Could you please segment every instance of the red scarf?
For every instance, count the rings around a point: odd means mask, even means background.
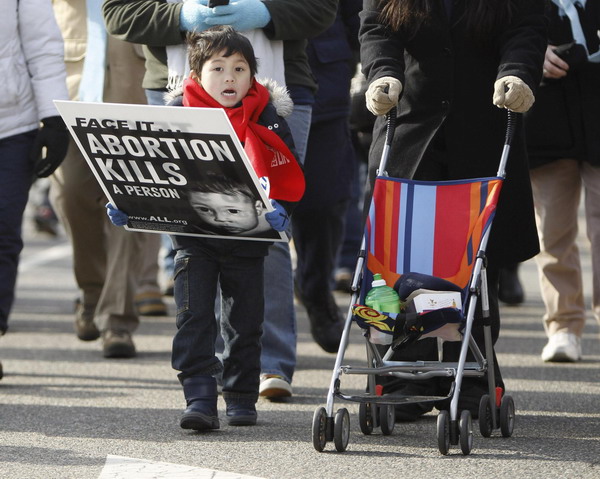
[[[305,187],[304,173],[285,143],[275,132],[256,122],[269,101],[269,92],[265,87],[255,81],[239,107],[225,108],[213,98],[194,80],[187,78],[183,85],[183,105],[187,107],[195,107],[218,108],[224,109],[239,139],[242,143],[254,170],[259,178],[265,176],[270,180],[270,198],[291,201],[299,201],[304,193]]]

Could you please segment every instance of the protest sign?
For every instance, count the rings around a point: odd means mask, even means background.
[[[155,232],[196,236],[271,241],[287,241],[285,234],[272,230],[265,218],[265,213],[273,210],[268,199],[268,180],[257,177],[223,109],[193,108],[56,101],[56,105],[74,139],[110,202],[129,216],[128,229],[136,231]]]

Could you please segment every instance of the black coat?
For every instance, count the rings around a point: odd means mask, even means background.
[[[532,108],[525,116],[526,136],[531,168],[562,158],[574,158],[580,161],[586,161],[595,166],[600,168],[600,64],[587,62],[578,64],[573,57],[564,59],[570,64],[568,74],[560,80],[544,79],[539,87],[536,102]],[[550,22],[548,41],[550,45],[557,46],[573,42],[573,36],[568,18],[559,16],[557,7],[548,0],[547,11]],[[581,16],[583,28],[590,31],[588,46],[592,54],[599,49],[597,32],[600,27],[600,1],[587,1],[585,10]]]
[[[386,170],[390,176],[431,180],[472,178],[496,175],[504,141],[507,113],[492,104],[494,82],[501,77],[512,75],[519,77],[535,92],[541,78],[546,39],[546,20],[543,14],[543,0],[519,0],[512,22],[487,42],[475,42],[468,36],[464,16],[465,0],[455,0],[452,18],[448,19],[442,2],[435,2],[429,21],[421,25],[413,36],[401,31],[392,32],[379,22],[380,0],[365,0],[361,20],[361,63],[369,82],[381,77],[390,76],[399,79],[404,87],[399,104],[396,131]],[[499,264],[525,260],[536,254],[539,248],[534,216],[526,153],[520,123],[507,165],[507,176],[500,199],[488,250],[489,259]],[[370,156],[371,171],[379,164],[385,133],[385,120],[380,117],[376,122]],[[443,172],[432,173],[432,166],[436,161],[432,145],[437,145],[444,151],[446,166]]]

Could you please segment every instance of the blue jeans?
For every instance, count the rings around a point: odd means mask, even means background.
[[[288,243],[280,243],[272,244],[269,249],[269,254],[265,260],[265,315],[262,340],[261,372],[265,374],[274,374],[282,376],[291,383],[296,363],[296,350],[297,336],[296,319],[293,295],[293,275],[291,257]],[[295,105],[292,114],[286,119],[290,128],[294,140],[299,161],[303,163],[305,158],[307,141],[311,123],[312,109],[311,105]],[[287,235],[291,237],[290,230]]]
[[[21,233],[23,214],[27,203],[29,190],[32,182],[33,166],[29,156],[37,130],[0,139],[0,336],[8,329],[8,319],[14,299],[19,257],[23,244]]]
[[[231,401],[257,400],[259,383],[262,325],[264,312],[263,264],[268,245],[249,255],[242,241],[205,239],[199,238],[194,246],[187,246],[177,251],[174,295],[177,308],[177,331],[173,339],[172,360],[173,368],[180,371],[179,379],[206,374],[216,376],[222,373],[224,398]],[[220,331],[225,343],[222,362],[216,357],[215,346],[218,330],[214,307],[218,284],[221,290],[221,306]]]

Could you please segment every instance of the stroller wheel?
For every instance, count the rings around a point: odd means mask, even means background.
[[[349,440],[350,428],[350,423],[348,410],[346,408],[342,408],[337,411],[334,420],[334,442],[337,452],[344,452],[347,448]]]
[[[473,442],[473,434],[472,421],[471,414],[469,410],[462,410],[459,423],[459,437],[461,450],[464,456],[470,454],[472,448]]]
[[[493,429],[493,420],[491,407],[490,402],[490,395],[485,394],[480,398],[479,411],[479,426],[480,432],[483,437],[488,438],[491,436]]]
[[[438,414],[437,421],[437,435],[438,449],[442,455],[447,455],[449,450],[450,442],[449,419],[449,413],[447,410],[443,410]]]
[[[359,424],[361,432],[365,435],[370,435],[374,429],[373,412],[373,404],[366,402],[364,403],[360,403],[359,408]]]
[[[379,414],[381,430],[383,435],[391,435],[393,431],[395,424],[395,405],[381,405],[379,408]]]
[[[312,428],[313,444],[314,448],[319,452],[323,451],[327,442],[327,414],[325,408],[321,407],[315,411],[313,418]]]
[[[515,409],[514,402],[511,396],[505,394],[502,398],[500,408],[500,415],[499,419],[501,432],[503,437],[510,437],[512,434],[514,429],[515,415]]]

